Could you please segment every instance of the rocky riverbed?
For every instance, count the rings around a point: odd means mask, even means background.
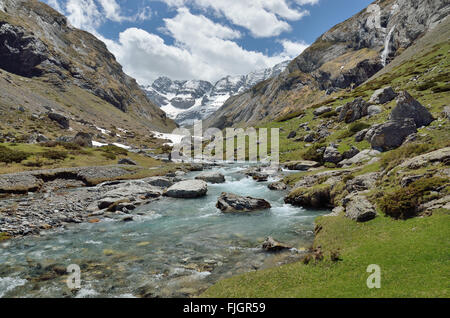
[[[279,180],[281,175],[268,176],[267,181],[254,180],[249,174],[248,166],[231,165],[224,167],[214,167],[208,174],[207,182],[194,179],[205,179],[202,167],[186,174],[180,171],[167,176],[125,181],[110,181],[89,187],[81,180],[72,179],[69,183],[76,188],[65,188],[66,179],[43,180],[39,191],[22,195],[9,195],[0,202],[0,232],[20,237],[0,243],[0,296],[96,297],[188,297],[197,295],[219,279],[296,260],[301,257],[313,240],[314,218],[329,211],[289,206],[283,202],[286,190],[270,191],[268,185]],[[270,205],[244,213],[222,213],[216,206],[222,193],[232,193],[240,197],[264,198]],[[82,289],[70,291],[65,284],[66,269],[69,264],[78,264],[82,272]],[[291,248],[275,254],[262,248],[268,236]],[[216,178],[210,179],[212,172]]]

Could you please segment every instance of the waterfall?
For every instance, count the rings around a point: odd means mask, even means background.
[[[390,53],[390,44],[393,32],[396,26],[394,25],[391,29],[386,37],[384,45],[384,49],[381,56],[382,62],[383,67],[385,67],[387,63],[387,59]]]

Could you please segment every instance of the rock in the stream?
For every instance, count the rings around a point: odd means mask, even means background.
[[[239,196],[231,193],[222,193],[217,202],[216,207],[224,213],[236,213],[249,212],[257,210],[261,210],[270,209],[271,207],[270,203],[263,199],[248,197]]]
[[[164,196],[175,198],[195,198],[202,197],[206,195],[208,190],[207,183],[201,180],[188,180],[182,181],[177,183],[170,187],[164,192]]]
[[[357,193],[353,193],[346,197],[343,201],[346,211],[345,215],[346,217],[358,222],[365,222],[369,221],[373,219],[377,216],[377,213],[374,206],[370,203],[366,197]]]
[[[279,252],[285,250],[287,250],[293,248],[285,244],[279,242],[275,240],[271,237],[269,237],[263,242],[262,247],[265,251],[272,252]]]
[[[387,103],[391,101],[397,97],[397,93],[389,86],[375,91],[369,101],[369,103],[379,104],[383,104]]]
[[[201,180],[202,180],[209,183],[218,184],[223,183],[225,182],[225,178],[224,175],[218,172],[205,172],[195,177],[197,178],[194,179]]]
[[[391,111],[390,119],[396,121],[401,121],[407,119],[413,119],[414,122],[417,128],[420,128],[424,126],[427,126],[432,123],[434,119],[430,112],[422,105],[410,95],[407,91],[402,91],[399,95],[397,99],[397,106]]]
[[[266,173],[258,172],[260,173],[256,173],[252,176],[253,180],[254,180],[258,182],[266,182],[270,176]]]
[[[280,181],[276,182],[274,182],[268,185],[268,187],[270,190],[279,191],[285,190],[287,189],[287,185],[284,183]]]

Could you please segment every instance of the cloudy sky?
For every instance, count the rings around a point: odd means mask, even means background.
[[[137,79],[140,84],[149,84],[159,76],[167,76],[173,79],[201,79],[214,82],[224,76],[246,74],[254,70],[269,67],[297,56],[320,35],[334,25],[347,19],[367,6],[373,0],[44,0],[51,6],[68,17],[71,24],[94,34],[106,43],[108,47],[124,67],[125,72]]]

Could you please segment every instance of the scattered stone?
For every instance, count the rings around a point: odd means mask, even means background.
[[[371,117],[376,115],[382,113],[383,110],[382,107],[376,105],[372,105],[368,107],[368,116]]]
[[[345,121],[347,123],[351,123],[362,118],[363,117],[368,115],[368,110],[369,104],[366,102],[360,97],[353,101],[348,103],[344,105],[340,113],[339,118],[339,122]]]
[[[27,143],[31,144],[40,143],[44,143],[49,141],[49,139],[45,136],[41,134],[32,134],[28,140]]]
[[[343,200],[344,206],[346,210],[346,217],[358,222],[365,222],[369,221],[373,219],[378,215],[374,207],[368,200],[365,196],[355,193],[348,196]]]
[[[279,252],[285,250],[291,249],[293,248],[283,243],[281,243],[275,240],[271,237],[269,237],[263,242],[262,247],[263,249],[268,252]]]
[[[227,193],[223,192],[219,198],[216,207],[224,213],[238,213],[249,212],[257,210],[261,210],[270,209],[271,207],[270,203],[263,199],[248,197],[239,196],[231,193]]]
[[[70,127],[70,119],[63,115],[58,113],[51,112],[48,114],[48,118],[56,122],[64,129],[69,129]]]
[[[225,179],[224,175],[218,172],[204,172],[196,177],[195,179],[200,180],[202,180],[209,183],[218,184],[226,182],[225,181]]]
[[[355,136],[355,142],[362,142],[364,139],[366,135],[369,130],[370,129],[366,129],[359,131]]]
[[[398,94],[389,86],[389,87],[382,88],[375,91],[369,101],[369,103],[380,104],[384,104],[389,102],[393,100],[397,97]]]
[[[343,159],[350,159],[359,154],[360,153],[359,149],[355,148],[357,147],[352,146],[351,149],[343,153]]]
[[[175,184],[170,187],[164,192],[164,196],[175,198],[196,198],[206,196],[208,190],[206,182],[201,180],[185,180],[187,181],[182,181]]]
[[[319,116],[326,113],[331,112],[333,109],[331,107],[323,106],[318,108],[312,113],[316,116]]]
[[[442,112],[443,117],[447,119],[450,119],[450,106],[445,106]]]
[[[118,162],[119,165],[130,165],[137,166],[138,164],[136,162],[129,158],[122,158],[124,159],[120,159]]]
[[[417,128],[427,126],[434,121],[434,119],[430,112],[422,105],[410,95],[407,91],[402,91],[399,95],[397,99],[397,105],[392,111],[390,116],[390,120],[397,121],[402,121],[406,119],[413,119],[414,122]]]
[[[342,161],[343,160],[343,156],[342,155],[336,148],[332,147],[327,147],[324,153],[324,157],[323,158],[324,162],[328,162],[336,164]]]
[[[296,137],[297,136],[297,132],[295,131],[291,131],[288,136],[287,138],[290,139],[292,139]]]
[[[374,187],[380,175],[379,173],[375,172],[371,173],[370,173],[358,176],[346,182],[346,188],[349,193],[363,191],[368,190]]]

